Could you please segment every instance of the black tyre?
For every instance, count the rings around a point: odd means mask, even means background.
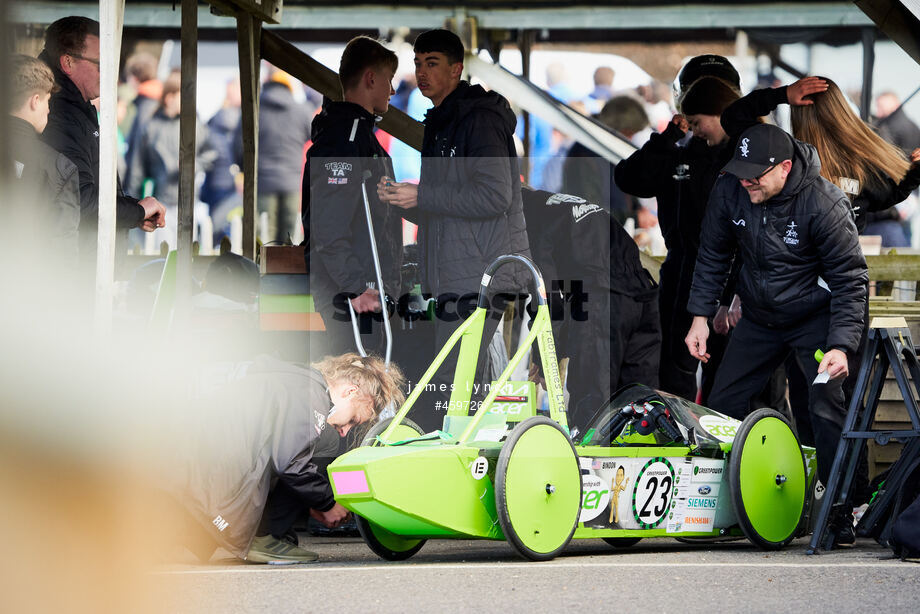
[[[611,537],[609,538],[602,538],[606,543],[616,548],[627,548],[633,546],[641,541],[643,538],[635,537]]]

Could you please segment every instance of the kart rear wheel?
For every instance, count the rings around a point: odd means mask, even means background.
[[[608,538],[602,538],[606,543],[616,548],[627,548],[636,544],[643,539],[639,537],[612,537]]]
[[[577,525],[581,504],[581,474],[575,449],[568,435],[555,421],[543,416],[536,416],[523,421],[514,429],[501,449],[495,473],[496,506],[502,531],[509,543],[520,556],[529,560],[543,561],[552,559],[568,544]]]
[[[406,560],[419,551],[427,540],[406,538],[394,534],[358,515],[355,515],[356,523],[360,534],[370,549],[376,554],[385,560],[394,561]],[[424,434],[422,429],[412,421],[404,418],[399,426],[395,429],[393,441],[412,438]],[[382,445],[375,439],[391,424],[392,418],[388,418],[373,425],[364,436],[361,446]]]
[[[392,438],[393,441],[398,441],[413,438],[424,434],[424,430],[411,420],[404,418],[396,428]],[[376,439],[389,425],[394,418],[388,418],[374,424],[367,432],[362,439],[361,446],[381,445]]]
[[[426,541],[425,539],[416,539],[406,538],[393,534],[370,522],[361,516],[355,515],[356,523],[360,534],[370,549],[376,554],[385,560],[394,561],[406,560],[414,555],[422,548]]]
[[[771,409],[760,409],[747,416],[741,424],[733,441],[729,465],[729,482],[733,507],[742,530],[749,540],[766,550],[777,550],[786,545],[794,538],[805,508],[806,485],[805,463],[800,444],[785,417]]]

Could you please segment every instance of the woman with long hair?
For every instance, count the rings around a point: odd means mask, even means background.
[[[791,107],[792,132],[794,137],[815,147],[821,163],[821,175],[842,189],[850,199],[859,232],[863,235],[868,223],[899,220],[898,212],[891,207],[901,202],[920,184],[920,148],[914,149],[908,161],[900,150],[880,137],[856,115],[838,86],[831,79],[810,75],[788,86],[754,91],[731,105],[722,114],[722,125],[728,134],[737,135],[781,104],[788,103]]]

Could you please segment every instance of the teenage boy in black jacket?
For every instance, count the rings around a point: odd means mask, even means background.
[[[748,413],[748,402],[788,354],[793,353],[809,384],[809,409],[815,440],[819,479],[826,485],[845,415],[844,394],[841,384],[848,372],[847,354],[857,349],[863,324],[868,273],[847,199],[841,190],[820,176],[820,163],[814,147],[794,139],[775,125],[758,124],[742,132],[733,156],[713,190],[704,221],[688,309],[695,316],[685,342],[691,354],[707,361],[708,318],[716,312],[734,252],[743,262],[736,289],[745,311],[728,345],[709,400],[710,407],[740,420]],[[832,380],[814,384],[817,374],[826,372]],[[820,364],[813,358],[817,348],[826,352]]]
[[[423,272],[422,289],[438,299],[435,328],[437,350],[476,307],[476,298],[485,268],[499,255],[514,253],[530,256],[522,207],[520,175],[513,139],[516,118],[507,101],[498,94],[461,80],[464,48],[458,36],[440,28],[420,34],[414,43],[416,74],[419,90],[435,104],[426,114],[420,185],[377,183],[381,200],[409,213],[419,225],[419,256]],[[486,322],[475,382],[484,384],[486,352],[510,295],[515,295],[528,286],[526,269],[510,265],[500,268],[490,283],[492,313]],[[436,385],[449,391],[433,401],[435,411],[446,409],[458,349],[454,351],[439,369]],[[422,426],[440,426],[440,415]]]
[[[312,126],[313,144],[308,153],[303,183],[303,218],[307,248],[305,252],[316,309],[322,316],[327,332],[325,344],[311,347],[313,359],[356,350],[347,300],[357,315],[381,311],[381,297],[374,266],[361,187],[364,182],[369,200],[385,290],[392,297],[398,297],[402,254],[401,211],[385,206],[378,198],[374,187],[381,177],[392,176],[390,157],[374,136],[376,117],[386,113],[393,90],[391,83],[397,67],[397,55],[373,39],[361,36],[350,41],[343,52],[339,72],[344,98],[342,102],[324,101],[322,112],[314,119]]]
[[[7,64],[7,71],[10,86],[9,101],[10,114],[6,120],[11,141],[10,153],[14,163],[11,172],[5,172],[4,200],[8,210],[14,213],[14,218],[6,220],[11,224],[15,239],[33,243],[40,237],[39,244],[49,245],[55,254],[54,264],[66,272],[75,267],[78,257],[77,233],[80,216],[80,196],[77,168],[67,157],[38,140],[47,123],[50,97],[55,85],[52,71],[41,61],[25,55],[14,55]]]

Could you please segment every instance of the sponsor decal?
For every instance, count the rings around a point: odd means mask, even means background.
[[[601,207],[595,204],[583,204],[579,205],[572,206],[572,214],[575,222],[578,223],[591,214],[602,211]]]
[[[344,185],[348,183],[348,179],[343,177],[342,178],[336,177],[328,177],[327,180],[327,185]]]
[[[796,229],[798,227],[793,220],[789,224],[786,229],[786,233],[783,240],[786,244],[793,245],[798,245],[799,243],[798,235]]]
[[[545,205],[572,204],[582,204],[588,202],[583,198],[578,196],[562,193],[555,193],[548,198]]]
[[[605,481],[595,475],[586,475],[582,477],[582,505],[579,518],[579,522],[587,522],[597,517],[607,508],[610,498],[610,492]]]
[[[641,528],[646,529],[655,528],[665,520],[673,496],[674,474],[674,468],[668,459],[663,457],[656,457],[649,460],[642,468],[636,481],[632,499],[632,509],[634,517]]]
[[[479,456],[471,463],[471,474],[474,479],[480,480],[487,474],[489,467],[488,461],[484,456]]]
[[[329,162],[324,165],[324,167],[332,177],[344,177],[346,172],[350,172],[354,169],[351,163],[343,162]]]
[[[716,509],[718,499],[714,497],[689,497],[687,500],[687,505],[688,509]]]
[[[707,485],[703,485],[698,488],[698,493],[703,496],[708,495],[711,493],[711,486]]]
[[[737,429],[740,426],[741,422],[730,418],[724,418],[713,415],[704,415],[699,418],[699,422],[702,428],[710,435],[720,441],[725,442],[733,442]]]

